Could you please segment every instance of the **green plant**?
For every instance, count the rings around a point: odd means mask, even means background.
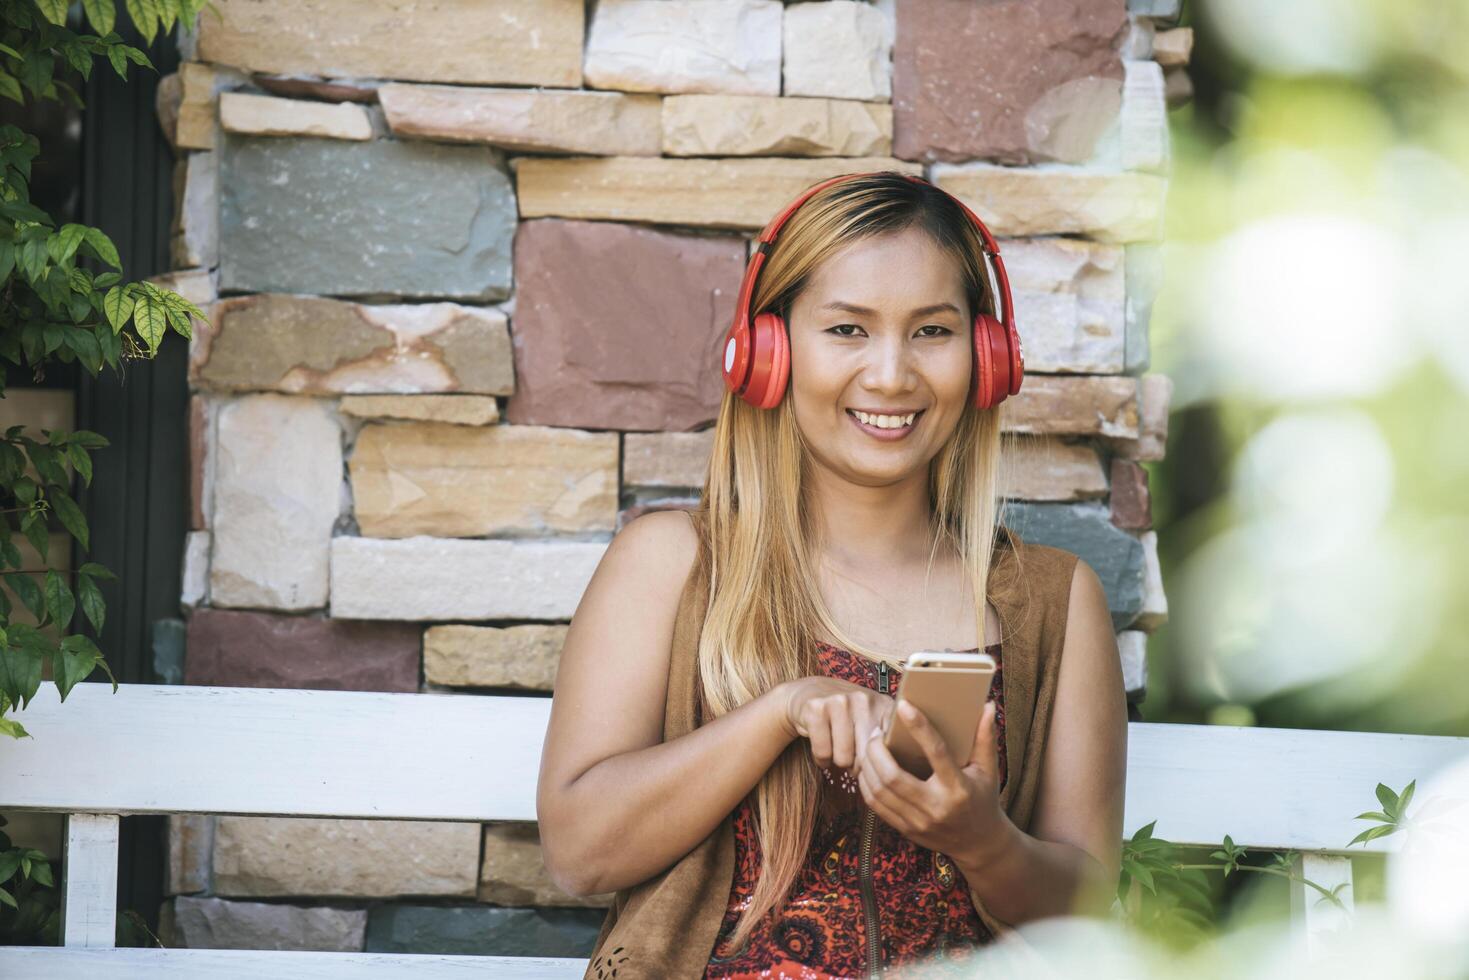
[[[154,357],[168,329],[191,339],[191,317],[207,320],[199,309],[177,294],[147,281],[124,281],[118,250],[102,230],[74,223],[58,224],[30,200],[31,163],[41,150],[37,138],[10,124],[0,128],[0,357],[41,377],[48,361],[79,362],[95,378],[106,364],[121,373],[121,361]],[[71,571],[46,568],[51,514],[84,551],[89,549],[87,522],[70,493],[73,473],[90,486],[92,474],[90,451],[108,446],[106,438],[89,431],[42,430],[45,442],[26,437],[18,424],[0,437],[0,488],[8,503],[1,508],[0,571],[36,624],[14,623],[9,595],[0,590],[0,737],[29,737],[22,724],[6,714],[29,704],[48,671],[63,701],[74,686],[100,668],[117,684],[92,638],[69,630],[78,607],[95,632],[103,628],[106,607],[96,581],[116,578],[104,566],[90,561]],[[0,95],[24,105],[28,98],[84,106],[74,81],[89,79],[95,58],[101,57],[125,80],[131,64],[156,71],[146,54],[117,35],[115,0],[83,0],[80,6],[93,33],[69,28],[67,0],[0,0]],[[37,851],[17,848],[0,832],[0,933],[16,941],[54,941],[55,912],[41,890],[51,885],[51,868]],[[179,23],[191,24],[208,0],[126,0],[125,10],[147,42]],[[17,529],[39,556],[41,567],[27,568],[13,537]],[[0,364],[0,398],[4,393],[3,368]]]
[[[1220,870],[1225,878],[1237,871],[1279,876],[1314,889],[1339,908],[1345,908],[1339,894],[1345,882],[1329,889],[1293,871],[1298,851],[1271,852],[1269,863],[1258,865],[1244,863],[1251,853],[1235,844],[1229,834],[1209,856],[1217,860],[1212,863],[1185,863],[1180,857],[1181,845],[1153,836],[1154,821],[1138,829],[1124,845],[1117,897],[1128,922],[1142,931],[1173,944],[1191,944],[1209,933],[1216,926],[1216,900],[1207,872]],[[1416,780],[1409,782],[1400,796],[1380,782],[1375,792],[1384,810],[1366,812],[1354,818],[1381,821],[1356,836],[1345,847],[1394,833],[1406,826],[1405,813],[1415,789]]]

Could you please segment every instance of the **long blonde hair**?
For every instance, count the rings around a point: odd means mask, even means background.
[[[709,600],[698,648],[702,718],[712,719],[750,701],[784,681],[815,674],[814,641],[828,635],[848,649],[872,657],[881,657],[844,633],[823,602],[814,565],[819,544],[817,527],[805,502],[807,454],[787,396],[774,410],[756,409],[726,391],[715,426],[713,450],[695,522],[704,537],[702,552],[708,559]],[[919,227],[960,262],[971,316],[978,309],[994,314],[996,301],[985,276],[982,239],[973,224],[946,192],[887,171],[841,181],[813,195],[785,224],[764,264],[752,300],[751,315],[768,310],[788,311],[816,268],[837,250],[861,238]],[[999,531],[1000,409],[976,410],[971,403],[961,415],[953,435],[930,462],[931,558],[946,543],[960,556],[973,589],[979,638],[985,637],[985,598]],[[805,739],[795,739],[751,791],[763,861],[760,878],[730,942],[739,949],[762,916],[786,902],[806,855],[821,807],[823,785]]]

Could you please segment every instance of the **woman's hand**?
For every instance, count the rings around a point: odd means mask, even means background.
[[[826,676],[810,676],[789,682],[786,710],[787,727],[793,738],[799,736],[809,739],[813,759],[824,769],[839,768],[851,773],[858,760],[862,741],[875,726],[880,728],[895,708],[894,699],[857,684]]]
[[[941,736],[921,712],[906,702],[897,714],[923,749],[934,772],[926,779],[920,779],[902,767],[883,743],[880,726],[863,739],[857,774],[859,787],[865,801],[883,820],[920,846],[941,852],[959,861],[983,849],[987,840],[998,838],[1007,819],[1000,805],[997,739],[994,722],[995,702],[991,699],[984,707],[967,765],[957,766]]]

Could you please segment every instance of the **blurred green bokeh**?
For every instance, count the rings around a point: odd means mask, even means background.
[[[1192,101],[1170,113],[1173,152],[1163,286],[1152,317],[1152,369],[1175,380],[1167,459],[1148,465],[1170,621],[1151,637],[1145,720],[1469,735],[1469,4],[1459,0],[1211,0],[1186,5],[1180,22],[1195,31]]]

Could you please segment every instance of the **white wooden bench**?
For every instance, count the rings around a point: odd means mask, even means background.
[[[15,715],[35,738],[0,741],[0,812],[26,810],[67,813],[63,865],[63,947],[0,947],[0,976],[11,980],[85,978],[220,978],[259,973],[280,977],[438,977],[580,978],[582,959],[411,954],[114,948],[119,815],[131,814],[231,814],[469,821],[535,820],[535,783],[550,701],[540,697],[398,694],[146,685],[79,684],[61,705],[54,684],[44,683],[28,709]],[[1351,879],[1351,862],[1343,845],[1367,825],[1353,815],[1373,807],[1377,782],[1399,788],[1469,754],[1469,739],[1135,722],[1130,723],[1125,835],[1156,819],[1155,835],[1182,844],[1218,844],[1226,833],[1241,847],[1299,850],[1305,875],[1328,888]],[[1339,912],[1312,890],[1295,884],[1294,917],[1304,941],[1332,927]],[[1394,850],[1396,836],[1367,843],[1366,850]],[[1351,906],[1350,886],[1340,894]]]

